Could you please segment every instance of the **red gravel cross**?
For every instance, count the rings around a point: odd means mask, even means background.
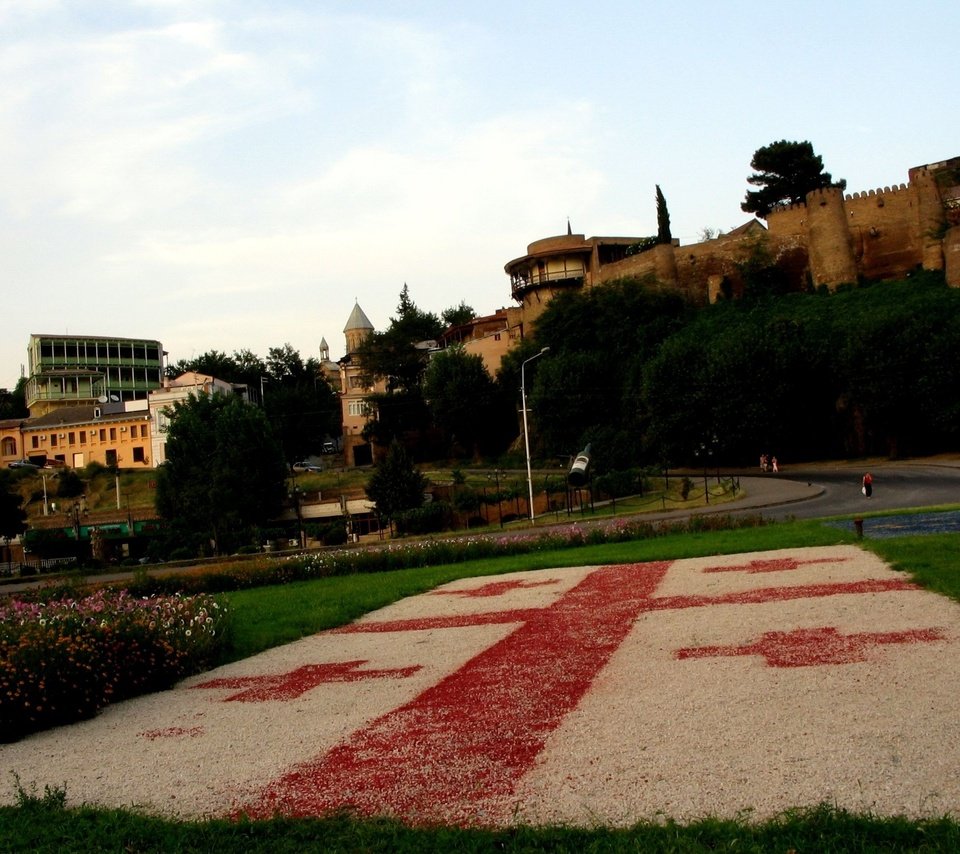
[[[460,596],[470,598],[483,597],[492,597],[497,596],[520,589],[526,589],[557,584],[557,579],[536,582],[526,582],[518,580],[493,582],[473,588],[461,590],[446,590],[434,591],[432,595]]]
[[[759,655],[764,657],[769,667],[794,667],[854,663],[867,660],[872,649],[883,644],[899,644],[937,641],[945,638],[938,629],[926,629],[895,632],[842,634],[832,626],[806,629],[795,629],[789,632],[777,631],[764,633],[759,640],[740,646],[708,646],[679,649],[676,654],[677,659],[703,658],[717,656],[742,656]]]
[[[305,665],[287,673],[215,679],[192,686],[199,689],[230,688],[241,688],[245,689],[224,699],[224,701],[261,702],[272,700],[292,700],[321,684],[335,682],[349,682],[375,678],[404,678],[421,669],[419,665],[401,668],[389,669],[359,670],[359,666],[368,663],[364,660]]]
[[[713,566],[702,570],[706,573],[733,572],[758,573],[795,570],[802,565],[829,563],[836,563],[848,558],[821,558],[802,560],[794,558],[766,559],[753,560],[748,563],[728,566]]]

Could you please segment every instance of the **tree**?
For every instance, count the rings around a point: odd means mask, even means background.
[[[765,219],[777,205],[802,203],[811,190],[829,187],[845,189],[847,181],[841,180],[834,182],[830,173],[823,172],[822,156],[815,154],[812,144],[808,141],[800,142],[781,140],[760,148],[754,154],[750,166],[758,171],[746,178],[749,184],[762,188],[756,191],[748,191],[740,209]]]
[[[5,470],[0,478],[0,538],[7,540],[14,538],[26,530],[26,513],[22,506],[23,500],[22,496],[11,488],[11,479]]]
[[[672,238],[670,227],[670,219],[665,198],[659,185],[656,185],[656,199],[658,230],[657,240],[658,244],[671,244]]]
[[[415,345],[439,338],[443,328],[437,315],[420,311],[410,298],[408,286],[404,283],[396,315],[385,332],[373,332],[359,348],[358,358],[366,376],[371,379],[382,378],[386,380],[388,392],[407,391],[419,387],[428,359],[427,350]]]
[[[420,507],[424,500],[424,492],[427,482],[423,475],[415,468],[412,459],[403,445],[395,440],[390,446],[384,459],[375,465],[374,470],[366,487],[366,494],[376,505],[378,513],[387,519],[391,519],[403,511]]]
[[[470,322],[476,315],[474,309],[462,300],[459,305],[450,307],[446,309],[441,313],[441,317],[444,323],[448,326],[458,326]]]
[[[480,356],[468,354],[460,346],[452,346],[437,354],[431,361],[424,377],[423,392],[435,425],[444,431],[450,444],[479,457],[481,439],[492,431],[488,428],[494,396],[494,384]]]
[[[159,468],[157,482],[157,510],[176,532],[209,542],[214,553],[219,554],[250,542],[255,527],[264,526],[279,515],[285,493],[286,466],[273,431],[263,411],[234,396],[201,394],[176,404],[167,436],[165,464]]]
[[[21,376],[12,392],[5,389],[0,389],[0,420],[22,418],[26,418],[29,413],[25,401],[27,378]]]

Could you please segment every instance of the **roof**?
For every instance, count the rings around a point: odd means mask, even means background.
[[[29,419],[23,422],[23,430],[30,430],[54,427],[92,423],[117,422],[136,420],[144,420],[149,417],[142,411],[131,413],[122,411],[113,413],[104,412],[101,406],[69,406],[56,409],[42,416]],[[98,409],[101,414],[97,416]]]
[[[367,329],[372,330],[375,328],[371,322],[367,317],[357,302],[354,307],[343,330],[345,332],[360,329]]]

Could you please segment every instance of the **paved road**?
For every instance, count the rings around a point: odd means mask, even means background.
[[[960,503],[960,459],[938,459],[934,462],[928,461],[885,463],[871,463],[869,469],[874,479],[873,496],[868,500],[860,491],[862,475],[868,468],[849,464],[791,469],[778,476],[797,484],[810,484],[818,489],[817,495],[801,502],[767,507],[763,512],[773,518],[815,518]]]

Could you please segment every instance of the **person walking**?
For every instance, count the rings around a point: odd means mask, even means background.
[[[872,497],[873,486],[872,488],[873,480],[871,473],[867,472],[862,479],[862,493],[868,498]]]

